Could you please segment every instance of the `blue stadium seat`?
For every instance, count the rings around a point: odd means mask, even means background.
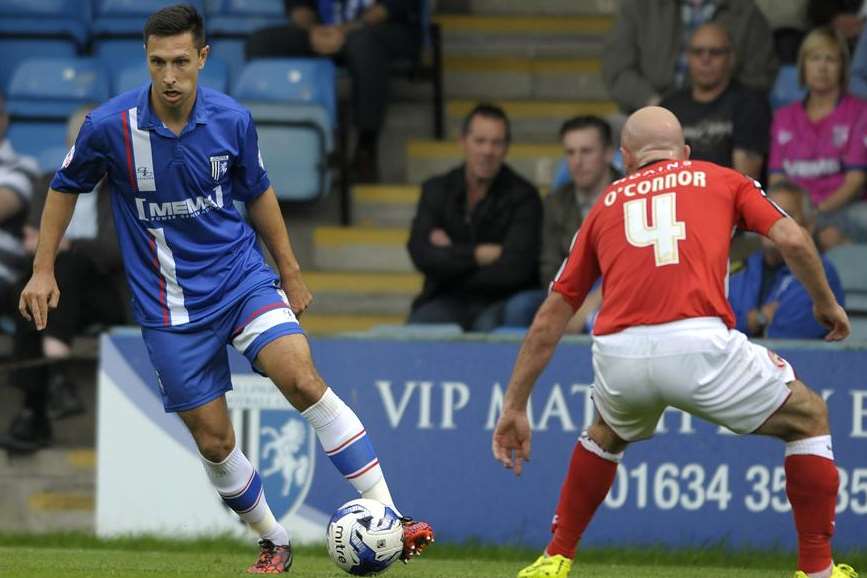
[[[140,36],[134,39],[130,38],[102,38],[94,40],[92,52],[94,57],[98,58],[112,75],[116,75],[121,70],[139,64],[146,65],[146,55],[143,43]]]
[[[113,96],[135,89],[149,82],[149,76],[147,63],[143,61],[113,72]],[[214,57],[209,57],[205,67],[199,74],[199,84],[225,93],[228,91],[228,68],[224,61]]]
[[[0,53],[2,57],[0,61],[0,87],[4,92],[8,92],[9,82],[20,62],[28,58],[53,57],[74,58],[77,53],[77,47],[71,40],[59,39],[34,39],[4,38],[0,37]]]
[[[207,41],[210,46],[210,56],[218,58],[228,65],[229,83],[230,87],[234,86],[245,64],[244,45],[244,40],[240,39],[215,38],[214,40],[208,39]]]
[[[88,41],[90,16],[90,0],[0,0],[0,36],[6,37],[29,38],[63,38],[72,40],[79,47],[84,47]]]
[[[45,122],[21,122],[15,121],[10,124],[7,135],[16,152],[37,158],[41,172],[46,173],[54,171],[59,167],[63,160],[67,151],[65,144],[67,127],[65,121]]]
[[[283,103],[293,102],[318,104],[324,107],[328,114],[332,127],[336,126],[337,114],[334,64],[330,59],[318,58],[288,58],[284,59],[262,59],[249,62],[245,65],[233,91],[233,95],[240,100]]]
[[[796,101],[801,100],[806,97],[806,91],[800,84],[798,77],[798,71],[796,65],[785,65],[780,67],[777,77],[770,93],[770,101],[772,108],[776,109]]]
[[[269,59],[250,62],[244,68],[232,94],[250,109],[257,124],[261,154],[272,183],[280,199],[302,202],[315,200],[330,189],[329,155],[334,149],[334,133],[336,112],[333,62],[327,59]]]
[[[279,25],[287,22],[282,2],[271,0],[208,0],[207,5],[208,16],[206,23],[209,36],[235,38],[247,35],[261,28]]]
[[[93,31],[94,35],[102,37],[120,37],[141,36],[145,22],[150,14],[162,8],[177,4],[178,0],[94,0]],[[184,3],[191,4],[198,10],[200,14],[204,14],[204,4],[202,0],[185,0]]]
[[[26,60],[16,70],[9,85],[7,108],[13,119],[49,120],[65,120],[74,110],[87,103],[101,103],[109,97],[109,85],[108,76],[100,62],[91,58],[35,58]]]
[[[861,316],[855,316],[850,318],[850,321],[852,330],[850,339],[854,340],[867,341],[867,317]]]
[[[847,311],[867,313],[867,245],[863,244],[840,245],[831,249],[826,254],[827,258],[832,261],[838,272],[845,294]]]

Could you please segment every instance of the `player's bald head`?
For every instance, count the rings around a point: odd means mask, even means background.
[[[685,143],[682,127],[675,115],[665,108],[654,106],[649,106],[638,110],[628,118],[623,128],[621,142],[627,172],[632,172],[644,164],[657,160],[681,160],[688,158],[689,150]]]

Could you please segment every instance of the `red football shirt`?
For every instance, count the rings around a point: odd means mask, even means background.
[[[560,293],[577,309],[598,277],[603,276],[603,303],[592,333],[599,335],[617,332],[632,326],[659,324],[692,317],[720,317],[730,328],[735,326],[735,318],[726,297],[730,242],[735,226],[766,235],[771,226],[786,214],[769,200],[757,182],[733,170],[703,161],[657,161],[612,184],[602,193],[577,233],[570,254],[551,286],[551,290]]]

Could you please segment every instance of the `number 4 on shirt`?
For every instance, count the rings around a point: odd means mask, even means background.
[[[631,245],[641,248],[653,245],[656,267],[679,263],[678,241],[686,239],[686,222],[676,221],[676,194],[672,192],[652,197],[652,226],[647,223],[647,199],[632,200],[624,203],[624,212],[625,232],[627,240]]]

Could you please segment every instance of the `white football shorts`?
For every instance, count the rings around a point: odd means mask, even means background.
[[[786,385],[795,379],[794,371],[788,362],[767,348],[750,342],[744,334],[727,328],[719,318],[695,318],[663,324],[633,327],[615,334],[594,337],[593,350],[594,381],[592,395],[597,410],[608,425],[625,441],[635,441],[653,436],[662,413],[669,405],[741,434],[752,433],[784,404],[791,392]]]

